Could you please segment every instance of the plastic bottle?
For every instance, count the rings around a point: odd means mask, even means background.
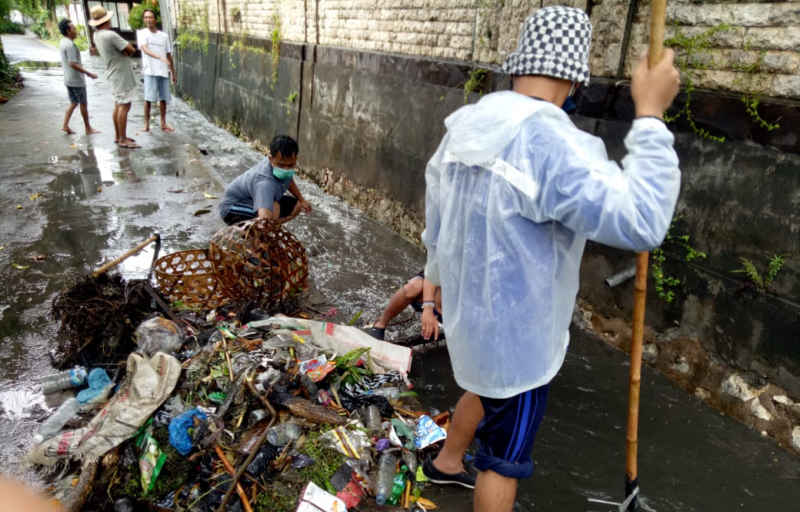
[[[57,434],[69,420],[77,415],[81,405],[75,397],[71,397],[62,404],[39,428],[38,432],[34,436],[34,442],[39,443]]]
[[[381,424],[382,424],[380,411],[378,407],[374,405],[369,405],[366,409],[365,413],[365,417],[366,427],[370,434],[375,435],[381,432]]]
[[[267,440],[272,446],[281,447],[286,445],[290,442],[299,438],[302,433],[301,427],[297,424],[290,422],[285,422],[270,428],[267,434]]]
[[[404,464],[398,473],[393,476],[391,495],[388,501],[389,504],[394,505],[398,504],[399,501],[402,496],[405,489],[405,476],[408,469]]]
[[[372,390],[367,393],[368,396],[382,396],[390,400],[396,399],[399,395],[401,393],[401,389],[398,387],[385,387]]]
[[[392,490],[393,481],[397,460],[395,456],[390,453],[383,452],[379,459],[375,490],[377,505],[384,505],[389,498]]]
[[[81,366],[76,366],[75,368],[43,377],[40,381],[42,387],[43,393],[47,394],[75,387],[81,386],[85,381],[87,376],[87,372],[85,368]]]
[[[403,448],[402,453],[402,458],[403,462],[407,465],[409,470],[412,475],[417,473],[416,472],[418,464],[417,458],[414,452],[408,449]]]

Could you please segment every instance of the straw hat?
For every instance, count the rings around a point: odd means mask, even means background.
[[[101,6],[94,6],[90,11],[91,20],[89,22],[89,26],[96,27],[105,23],[111,19],[112,13],[107,12],[105,8]]]

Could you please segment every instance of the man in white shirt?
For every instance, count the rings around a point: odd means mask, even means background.
[[[150,128],[150,119],[151,103],[158,101],[160,107],[161,129],[166,132],[173,132],[173,128],[166,123],[166,113],[167,103],[171,100],[169,84],[170,75],[173,83],[177,82],[173,62],[171,41],[166,33],[157,29],[155,12],[151,10],[144,10],[143,19],[146,28],[137,31],[137,44],[142,53],[142,69],[144,77],[144,114],[145,124],[144,131],[148,132]]]

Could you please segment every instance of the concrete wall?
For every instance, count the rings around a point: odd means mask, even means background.
[[[442,136],[444,118],[465,102],[464,87],[477,66],[465,61],[474,58],[487,62],[511,48],[526,5],[510,3],[489,13],[466,6],[460,10],[478,15],[472,26],[502,26],[488,38],[489,50],[456,38],[466,26],[453,20],[449,42],[416,44],[416,37],[383,36],[379,28],[349,29],[359,17],[410,16],[414,5],[347,2],[281,3],[294,11],[265,9],[270,3],[252,3],[233,20],[215,17],[216,11],[232,12],[234,2],[210,4],[186,1],[178,5],[177,20],[202,35],[208,26],[207,42],[178,49],[179,91],[217,122],[266,146],[275,133],[290,133],[299,139],[303,171],[331,192],[343,197],[413,239],[423,230],[424,165]],[[750,118],[738,93],[728,92],[722,82],[702,82],[727,71],[709,67],[692,76],[694,82],[718,85],[714,91],[695,90],[691,95],[693,124],[727,140],[723,144],[698,137],[685,117],[672,124],[684,174],[675,235],[690,235],[691,244],[709,257],[687,263],[680,245],[665,246],[665,271],[682,281],[671,304],[650,293],[647,322],[664,336],[699,338],[704,346],[734,365],[772,379],[800,395],[800,280],[800,215],[800,140],[795,127],[800,125],[798,102],[764,95],[758,109],[764,119],[779,120],[780,128],[770,130]],[[626,25],[628,3],[606,1],[592,8],[595,23],[594,74],[591,87],[581,91],[577,124],[605,139],[613,159],[623,157],[622,139],[633,116],[628,86],[614,78],[622,54],[634,56],[642,40],[642,15],[635,12]],[[584,262],[581,295],[604,315],[629,315],[631,285],[608,290],[602,279],[631,263],[632,255],[592,245]],[[760,4],[760,10],[746,4],[702,4],[676,3],[670,16],[710,25],[747,11],[751,23],[794,24],[799,4]],[[739,272],[741,256],[752,260],[764,275],[768,259],[776,254],[785,256],[786,264],[768,290],[758,290]],[[269,38],[232,38],[232,23],[242,24],[239,34],[262,34],[276,29],[275,13],[295,12],[293,22],[280,14],[280,31],[291,29],[301,44],[282,39],[275,54]],[[797,52],[778,49],[758,52],[764,62],[776,62],[772,71],[791,70]],[[509,87],[509,78],[491,71],[467,99],[475,102],[481,93]],[[777,94],[796,75],[769,72],[765,83],[779,96],[798,96],[799,87]],[[736,57],[730,50],[719,50],[715,62],[744,57],[750,49]],[[758,41],[768,27],[754,26],[744,31]],[[777,48],[791,44],[792,34],[769,43]],[[392,34],[412,33],[410,19]],[[413,53],[436,54],[457,60],[421,57]],[[457,15],[441,6],[435,17]],[[214,32],[226,23],[230,26],[226,36]],[[625,27],[629,27],[630,46],[623,45]],[[368,44],[381,51],[354,50]],[[439,22],[415,20],[430,28]],[[757,76],[761,70],[750,67],[750,75]],[[435,2],[419,0],[433,10]],[[300,31],[297,20],[309,20]],[[685,93],[676,103],[686,103]]]

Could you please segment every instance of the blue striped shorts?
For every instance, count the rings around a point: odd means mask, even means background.
[[[516,479],[527,478],[533,474],[534,466],[531,456],[535,436],[544,414],[550,384],[545,385],[505,399],[480,398],[484,411],[484,416],[477,429],[475,437],[480,443],[474,459],[474,466],[481,471],[491,470],[503,476]]]

